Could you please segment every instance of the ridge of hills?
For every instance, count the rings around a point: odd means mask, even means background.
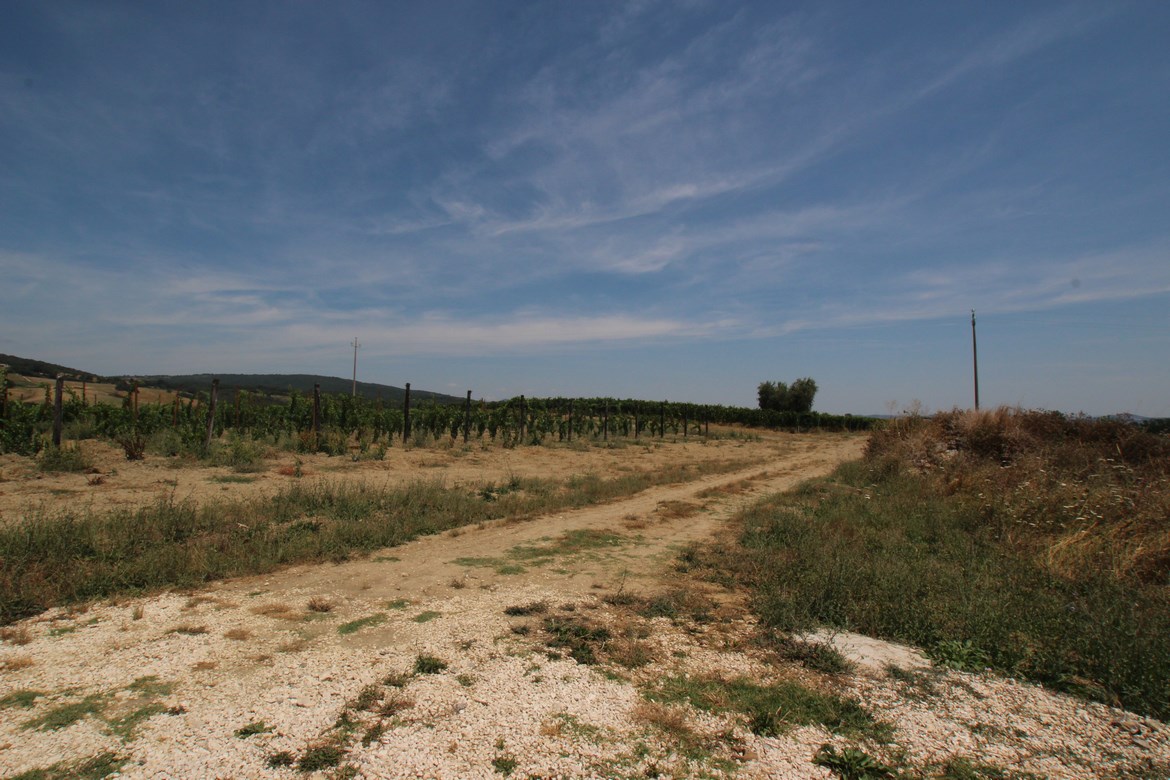
[[[220,390],[248,390],[271,396],[286,396],[292,391],[310,394],[318,383],[323,394],[350,394],[353,389],[352,379],[312,374],[217,374],[207,373],[176,375],[149,375],[135,374],[104,376],[44,361],[0,353],[0,365],[6,365],[11,372],[32,378],[55,379],[59,374],[72,381],[107,382],[128,390],[131,381],[138,381],[142,387],[176,391],[191,394],[209,391],[213,377],[219,379]],[[358,381],[355,389],[361,397],[399,403],[406,393],[403,388],[383,384]],[[419,401],[432,401],[443,404],[464,402],[462,397],[411,388],[412,399]]]

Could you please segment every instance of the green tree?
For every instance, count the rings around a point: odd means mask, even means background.
[[[772,411],[806,413],[812,410],[813,401],[818,388],[814,380],[808,377],[795,380],[790,386],[783,382],[762,382],[758,387],[759,408]]]

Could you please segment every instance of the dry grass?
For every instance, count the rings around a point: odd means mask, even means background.
[[[692,516],[698,513],[703,507],[691,502],[674,500],[659,502],[655,510],[656,514],[663,519],[680,519]]]
[[[169,629],[168,633],[188,635],[200,635],[208,633],[208,629],[206,625],[186,624],[181,624]]]
[[[695,737],[695,731],[688,721],[685,711],[681,707],[671,706],[658,702],[644,701],[637,704],[631,714],[633,721],[653,726],[666,733],[678,738],[689,739]]]
[[[194,663],[191,667],[192,671],[209,671],[214,669],[218,666],[217,662],[209,661],[202,661]]]
[[[11,657],[0,662],[0,671],[10,672],[25,669],[36,665],[34,660],[31,656],[23,655]]]
[[[1053,574],[1070,579],[1105,570],[1117,578],[1151,584],[1165,582],[1165,573],[1170,566],[1170,439],[1117,420],[1098,420],[1002,407],[991,411],[954,411],[929,417],[905,417],[872,434],[866,459],[893,469],[906,462],[930,478],[943,493],[982,503],[1013,544],[1029,547]]]
[[[225,638],[236,641],[244,641],[252,637],[254,633],[250,630],[245,628],[233,628],[235,629],[230,629],[223,634]]]
[[[327,613],[332,611],[334,607],[333,602],[329,599],[322,597],[312,597],[307,603],[307,608],[310,612],[319,613]]]
[[[26,627],[20,626],[18,627],[8,627],[0,628],[0,640],[15,645],[26,645],[32,641],[32,636]]]
[[[295,621],[303,620],[304,614],[287,603],[270,602],[252,607],[250,611],[255,614],[284,620]]]

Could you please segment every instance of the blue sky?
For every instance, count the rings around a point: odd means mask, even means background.
[[[603,395],[753,405],[758,382],[813,376],[823,412],[883,413],[919,401],[930,410],[972,405],[970,309],[978,312],[981,402],[1079,412],[1170,414],[1170,3],[1072,2],[395,2],[12,2],[0,7],[0,350],[102,373],[296,372],[350,375],[353,337],[360,339],[359,379],[489,398],[527,395]]]

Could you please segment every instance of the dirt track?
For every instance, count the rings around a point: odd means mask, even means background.
[[[345,755],[319,777],[678,776],[831,777],[809,761],[823,742],[838,741],[819,727],[797,727],[776,738],[752,735],[739,715],[653,708],[638,691],[668,675],[803,679],[867,701],[896,724],[895,740],[911,758],[924,763],[950,755],[975,756],[1001,766],[1022,761],[1029,770],[1055,777],[1088,776],[1094,767],[1170,758],[1164,726],[1006,681],[933,670],[914,652],[855,640],[856,675],[826,682],[778,663],[751,641],[755,625],[738,595],[679,574],[674,564],[680,548],[714,535],[743,503],[823,473],[860,453],[864,439],[848,436],[776,436],[753,442],[728,441],[611,451],[544,448],[508,451],[509,463],[483,461],[479,474],[465,458],[432,451],[400,452],[400,457],[458,461],[445,480],[501,481],[511,474],[615,473],[683,457],[753,458],[757,464],[728,474],[648,490],[625,500],[522,522],[503,521],[422,539],[357,562],[289,568],[274,575],[218,583],[204,590],[47,613],[13,628],[0,649],[0,700],[24,690],[42,694],[0,710],[0,776],[107,755],[120,756],[123,777],[297,777],[301,771],[279,765],[282,755],[304,762],[313,749],[344,743]],[[541,622],[549,617],[610,630],[610,649],[596,666],[553,655]],[[649,618],[635,614],[620,596],[648,597],[665,592],[688,594],[713,605],[715,619]],[[884,657],[930,679],[935,694],[929,701],[910,696],[885,670]],[[362,467],[346,477],[387,481],[405,478],[389,466]],[[58,729],[43,720],[72,705],[85,715]],[[448,664],[439,674],[410,674],[423,655]],[[225,483],[232,490],[256,490],[255,484]],[[193,483],[207,475],[181,475]]]

